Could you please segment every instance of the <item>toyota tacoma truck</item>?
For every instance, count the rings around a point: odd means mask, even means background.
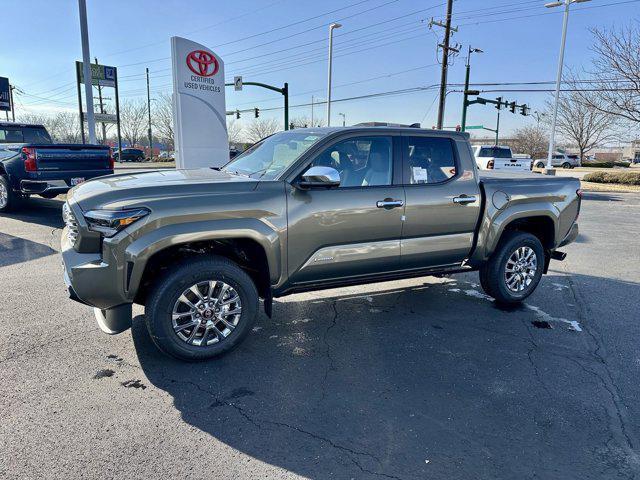
[[[299,292],[413,277],[478,271],[482,288],[498,302],[509,304],[523,301],[535,290],[551,261],[565,258],[560,248],[576,239],[581,198],[578,179],[495,172],[479,175],[467,134],[402,127],[350,127],[344,128],[298,129],[269,136],[221,167],[189,170],[169,170],[107,176],[86,182],[70,190],[62,212],[66,224],[61,242],[65,281],[71,298],[92,307],[101,330],[112,335],[131,327],[133,303],[145,306],[145,320],[151,338],[161,351],[184,360],[201,360],[224,353],[240,343],[251,332],[261,300],[267,316],[271,317],[273,298]]]
[[[88,179],[113,173],[114,164],[110,148],[102,145],[68,144],[54,144],[44,126],[38,125],[0,122],[0,212],[14,210],[20,206],[23,200],[32,195],[38,195],[45,198],[51,198],[67,192],[70,188]]]

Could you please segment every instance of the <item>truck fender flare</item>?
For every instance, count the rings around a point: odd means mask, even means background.
[[[508,206],[504,209],[496,212],[489,222],[485,221],[481,223],[478,241],[478,245],[484,245],[482,251],[475,251],[473,260],[477,263],[487,261],[495,250],[506,228],[513,222],[520,219],[532,217],[545,217],[552,221],[554,229],[554,240],[558,230],[558,217],[559,213],[556,207],[551,203],[543,202],[545,203],[530,203]],[[552,215],[551,212],[557,213],[558,215]]]
[[[169,247],[192,242],[229,239],[250,239],[256,241],[264,250],[269,268],[270,283],[275,284],[280,279],[282,254],[279,236],[273,228],[260,220],[246,219],[229,219],[182,223],[164,226],[150,232],[137,239],[128,246],[125,252],[125,261],[132,266],[131,271],[127,273],[128,279],[128,296],[132,298],[137,290],[147,263],[152,256]]]

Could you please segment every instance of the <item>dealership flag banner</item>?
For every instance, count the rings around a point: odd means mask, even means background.
[[[180,37],[171,37],[173,85],[173,113],[176,159],[176,168],[195,168],[221,166],[229,161],[229,148],[226,124],[226,115],[224,77],[224,67],[222,59],[205,46]]]

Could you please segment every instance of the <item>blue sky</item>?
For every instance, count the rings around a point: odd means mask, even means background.
[[[335,31],[333,89],[334,100],[376,93],[438,84],[441,75],[435,50],[443,30],[427,28],[431,17],[441,21],[445,11],[444,0],[327,0],[320,2],[303,0],[185,1],[170,0],[87,0],[91,53],[102,63],[119,67],[121,99],[146,97],[144,69],[150,67],[152,96],[171,90],[169,37],[181,35],[209,46],[224,58],[227,78],[239,73],[244,79],[280,85],[289,81],[292,105],[311,102],[311,96],[326,97],[327,23],[340,20],[344,27]],[[74,62],[82,57],[76,0],[2,0],[3,33],[0,45],[0,76],[6,76],[25,93],[18,96],[17,107],[34,112],[67,109],[77,111]],[[472,58],[472,82],[517,82],[550,81],[555,79],[562,20],[561,8],[545,9],[544,1],[458,0],[454,4],[453,25],[459,26],[451,41],[460,43],[464,52],[469,44],[485,51]],[[591,27],[621,27],[640,17],[640,1],[597,0],[571,6],[565,65],[577,69],[588,68],[591,56]],[[437,88],[408,94],[339,102],[332,106],[334,125],[343,119],[337,115],[344,112],[348,124],[372,120],[408,123],[421,122],[426,126],[435,125],[437,109]],[[247,87],[240,93],[227,88],[227,109],[260,107],[262,117],[282,118],[282,110],[269,112],[264,109],[283,105],[280,96],[269,91]],[[486,106],[472,106],[469,111],[468,124],[495,126],[496,109]],[[548,93],[504,92],[501,96],[542,110]],[[446,126],[460,124],[462,96],[454,91],[447,96]],[[535,119],[502,112],[501,125],[504,134]],[[459,55],[449,69],[449,83],[464,82],[464,55]],[[310,107],[291,108],[291,117],[310,115]],[[324,106],[317,106],[315,113],[324,116]],[[249,121],[254,117],[247,112],[240,121]],[[494,98],[501,93],[485,93],[485,97]]]

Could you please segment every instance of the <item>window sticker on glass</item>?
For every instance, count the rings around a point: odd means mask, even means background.
[[[418,167],[413,167],[413,177],[414,183],[428,183],[428,174],[426,168]]]

